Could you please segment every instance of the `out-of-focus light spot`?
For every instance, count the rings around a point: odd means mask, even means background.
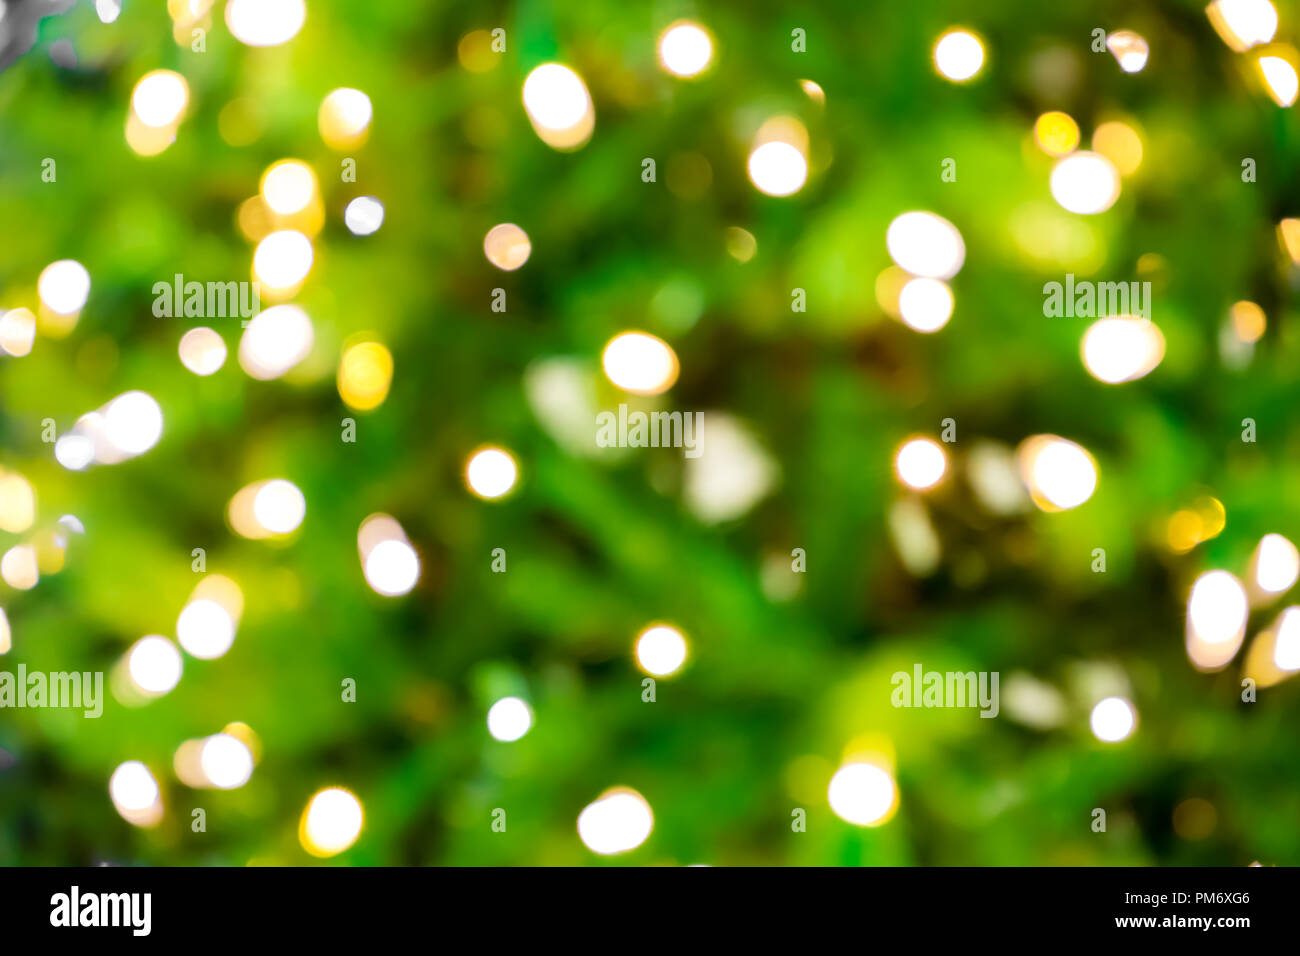
[[[1062,158],[1054,167],[1050,179],[1050,189],[1053,197],[1061,207],[1070,212],[1085,215],[1099,214],[1110,208],[1120,195],[1120,174],[1110,159],[1098,153],[1087,151],[1079,151]]]
[[[129,677],[139,692],[149,697],[156,697],[166,694],[176,686],[182,674],[183,664],[181,653],[170,640],[158,635],[151,635],[140,639],[132,646],[127,655],[127,669]]]
[[[639,793],[628,788],[617,788],[607,792],[583,809],[578,818],[577,829],[581,840],[591,851],[604,855],[611,855],[630,851],[640,846],[649,837],[654,825],[653,813],[649,804]]]
[[[1092,147],[1095,152],[1104,156],[1112,162],[1122,176],[1132,175],[1139,167],[1143,156],[1143,147],[1140,135],[1131,126],[1119,121],[1108,121],[1097,127],[1092,138]]]
[[[68,259],[54,262],[45,267],[38,278],[38,295],[43,305],[52,312],[61,315],[74,315],[80,312],[86,303],[91,288],[91,278],[84,266],[75,260]]]
[[[269,234],[260,241],[254,252],[253,269],[256,277],[273,291],[294,289],[304,280],[310,271],[314,260],[314,251],[309,237],[297,230],[280,230]]]
[[[351,233],[358,236],[366,236],[374,234],[383,224],[385,212],[383,204],[377,198],[370,196],[364,196],[353,199],[344,210],[344,223]]]
[[[320,791],[312,797],[304,812],[300,826],[300,842],[307,852],[318,857],[329,857],[348,849],[360,835],[364,821],[363,807],[356,796],[344,788],[332,787]]]
[[[178,351],[182,364],[190,371],[199,376],[208,376],[213,374],[224,365],[228,352],[224,341],[216,331],[207,327],[197,327],[186,332],[181,338]]]
[[[0,313],[0,348],[9,355],[15,357],[22,357],[31,353],[36,333],[36,316],[27,308],[17,308]]]
[[[696,447],[701,453],[696,457],[686,457],[683,498],[688,510],[703,523],[714,524],[740,517],[773,489],[780,476],[779,466],[746,426],[735,418],[723,412],[702,413],[707,421],[707,440],[700,439]]]
[[[12,638],[10,625],[6,614],[3,608],[0,608],[0,655],[8,653],[12,647]]]
[[[1276,32],[1278,24],[1278,13],[1270,0],[1213,0],[1206,9],[1207,15],[1214,29],[1228,46],[1236,52],[1243,52],[1258,44],[1271,42]]]
[[[233,530],[243,537],[256,540],[289,534],[299,526],[305,515],[305,498],[296,486],[284,479],[271,479],[250,484],[241,489],[231,500],[227,511],[228,519]]]
[[[899,301],[902,290],[912,279],[911,275],[896,265],[891,265],[882,270],[878,275],[874,285],[874,289],[877,301],[883,311],[888,315],[894,318],[901,319],[901,314],[899,308]]]
[[[1147,319],[1129,316],[1109,316],[1094,322],[1085,332],[1082,342],[1082,356],[1085,367],[1093,377],[1104,383],[1115,384],[1137,380],[1151,372],[1162,360],[1165,350],[1164,336],[1156,325]]]
[[[246,743],[224,732],[208,737],[201,746],[200,761],[202,772],[210,785],[223,790],[235,789],[244,785],[251,777],[254,763],[252,754]]]
[[[393,358],[391,353],[382,343],[363,340],[346,348],[341,359],[337,379],[337,385],[340,396],[349,407],[362,411],[374,409],[384,402],[389,390],[393,374]]]
[[[892,775],[882,767],[870,762],[850,762],[839,768],[830,781],[827,796],[832,811],[843,820],[858,826],[878,826],[888,821],[897,809],[898,792]]]
[[[897,451],[894,464],[897,477],[908,487],[918,490],[924,490],[932,487],[941,480],[946,470],[946,457],[941,446],[929,438],[917,438],[905,442]]]
[[[1099,481],[1096,463],[1086,449],[1074,442],[1052,435],[1036,435],[1025,440],[1020,446],[1019,455],[1022,477],[1034,503],[1044,511],[1068,510],[1081,505],[1091,498]]]
[[[39,573],[37,557],[34,547],[24,544],[12,546],[0,559],[0,579],[10,586],[18,590],[31,590],[39,581]]]
[[[660,37],[658,48],[659,61],[665,70],[680,77],[689,77],[699,74],[707,67],[712,56],[712,42],[707,32],[698,24],[683,20],[672,24]]]
[[[675,383],[679,372],[678,358],[672,348],[662,339],[644,332],[630,331],[615,336],[606,346],[602,355],[602,365],[608,379],[619,388],[635,394],[653,395],[664,392]]]
[[[1052,111],[1043,114],[1036,120],[1034,129],[1035,139],[1039,147],[1050,155],[1059,156],[1070,152],[1078,146],[1080,138],[1080,131],[1074,119],[1064,112]]]
[[[358,532],[358,549],[364,576],[369,586],[380,595],[391,597],[409,593],[419,580],[420,570],[419,558],[399,523],[388,515],[374,514],[363,520]]]
[[[202,598],[188,602],[179,615],[176,626],[177,637],[182,647],[193,656],[202,659],[215,659],[225,654],[233,644],[236,630],[235,622],[229,611],[219,603],[210,599]]]
[[[1285,57],[1273,55],[1264,55],[1257,58],[1257,65],[1269,94],[1280,107],[1290,107],[1295,101],[1300,88],[1300,81],[1295,66]]]
[[[240,340],[238,355],[240,366],[254,379],[269,380],[281,376],[307,357],[314,341],[314,330],[310,319],[302,309],[294,305],[277,305],[264,310],[251,319]]]
[[[952,315],[954,304],[953,294],[946,283],[938,279],[921,277],[912,279],[905,284],[899,293],[898,310],[902,321],[914,330],[925,333],[933,332],[945,327]]]
[[[1181,554],[1189,551],[1202,541],[1202,524],[1200,516],[1194,510],[1180,509],[1171,516],[1167,525],[1167,537],[1170,549],[1175,553]]]
[[[1241,583],[1230,572],[1219,570],[1208,572],[1199,577],[1192,588],[1188,604],[1188,622],[1200,639],[1209,643],[1218,643],[1231,641],[1243,633],[1248,613],[1247,593]]]
[[[1022,724],[1041,730],[1048,730],[1062,725],[1067,717],[1068,708],[1063,694],[1054,686],[1024,673],[1012,673],[1006,680],[1002,690],[1002,703],[1009,717]]]
[[[526,263],[531,253],[531,242],[523,229],[512,223],[502,223],[489,230],[484,239],[484,250],[486,258],[496,267],[505,271],[516,270]]]
[[[116,21],[121,11],[121,4],[120,0],[95,0],[95,7],[97,15],[101,22],[106,24],[110,24]]]
[[[1186,840],[1200,840],[1212,835],[1217,825],[1217,813],[1213,805],[1204,799],[1194,797],[1183,801],[1174,808],[1172,816],[1173,827],[1178,836]]]
[[[95,449],[94,440],[87,436],[73,432],[69,432],[57,438],[54,449],[54,455],[59,464],[68,470],[79,471],[85,469],[94,459]]]
[[[983,45],[973,34],[964,30],[951,30],[941,36],[934,47],[933,58],[936,69],[943,76],[951,81],[960,83],[969,80],[978,74],[983,65],[985,56]]]
[[[282,160],[272,165],[265,171],[260,184],[260,192],[267,205],[278,215],[291,215],[305,209],[316,194],[317,186],[315,174],[307,164],[297,160]]]
[[[807,96],[819,105],[824,105],[826,97],[823,88],[816,82],[810,79],[804,79],[799,81],[802,89]]]
[[[301,30],[306,18],[306,8],[304,0],[229,0],[225,12],[226,24],[236,39],[248,46],[260,47],[280,45],[289,41]]]
[[[254,514],[260,524],[272,534],[287,534],[295,530],[301,523],[305,515],[305,500],[300,490],[289,481],[282,479],[274,479],[265,483],[256,494],[253,503]]]
[[[747,263],[753,258],[757,251],[757,242],[753,234],[742,228],[733,226],[726,229],[726,246],[728,254],[738,262]]]
[[[496,447],[486,447],[473,453],[468,461],[465,472],[467,485],[474,494],[485,499],[493,499],[501,497],[510,491],[517,481],[518,469],[514,459],[506,450]]]
[[[138,825],[149,825],[150,812],[157,808],[157,817],[161,817],[160,790],[152,774],[144,764],[138,761],[128,761],[119,765],[114,771],[109,782],[109,793],[116,809],[129,822]]]
[[[500,53],[494,50],[492,33],[486,30],[474,30],[461,37],[457,47],[457,56],[462,67],[474,73],[486,73],[495,67],[502,59]]]
[[[1227,665],[1236,654],[1244,638],[1249,610],[1247,592],[1239,580],[1228,572],[1219,570],[1201,575],[1194,584],[1188,600],[1186,634],[1186,646],[1189,659],[1199,671],[1216,671]]]
[[[104,436],[113,448],[127,456],[139,455],[153,447],[161,437],[163,429],[163,418],[162,411],[156,400],[145,392],[134,390],[117,397],[108,404],[103,411]]]
[[[1127,73],[1135,73],[1141,71],[1147,63],[1149,52],[1148,43],[1142,36],[1130,30],[1120,30],[1107,34],[1105,44],[1117,61],[1121,69]]]
[[[1007,515],[1023,512],[1029,507],[1029,499],[1020,474],[1015,453],[1005,445],[989,441],[980,441],[975,444],[967,458],[967,475],[970,485],[981,505],[992,514]]]
[[[1300,219],[1292,218],[1287,218],[1280,221],[1277,231],[1280,245],[1288,254],[1294,263],[1300,264]]]
[[[162,128],[174,126],[180,118],[188,103],[189,97],[188,85],[180,74],[169,70],[155,70],[142,77],[137,83],[132,94],[131,103],[135,116],[146,126],[153,128]]]
[[[910,574],[919,578],[927,577],[938,568],[942,555],[941,544],[925,506],[913,496],[905,496],[894,501],[890,506],[888,514],[888,529],[896,550],[903,565]],[[795,574],[796,579],[802,576]]]
[[[934,278],[949,279],[956,275],[964,263],[965,247],[961,234],[951,222],[930,212],[914,211],[898,215],[887,228],[886,243],[890,256],[899,267],[913,275]]]
[[[330,148],[338,150],[354,147],[362,144],[368,136],[369,128],[373,115],[373,108],[370,98],[361,90],[350,88],[340,88],[332,91],[323,99],[318,112],[318,129],[323,140]]]
[[[36,519],[36,498],[34,490],[29,481],[20,474],[0,468],[0,530],[18,534],[29,529]]]
[[[1264,535],[1257,547],[1255,558],[1255,583],[1260,590],[1270,594],[1278,594],[1291,588],[1300,576],[1300,550],[1284,536],[1274,533]]]
[[[677,672],[685,662],[687,654],[687,645],[685,639],[679,630],[667,625],[659,624],[647,627],[639,635],[635,645],[635,654],[638,665],[646,673],[659,677],[669,676]]]
[[[751,153],[748,160],[748,172],[752,183],[760,191],[770,196],[779,197],[789,196],[799,191],[806,182],[808,171],[808,164],[805,155],[795,146],[787,142],[771,141],[758,145]]]
[[[1104,742],[1119,742],[1130,736],[1136,727],[1137,713],[1131,702],[1122,697],[1112,696],[1099,701],[1093,708],[1090,715],[1090,729],[1097,739]]]
[[[527,734],[531,727],[533,718],[532,712],[526,702],[517,697],[507,697],[496,701],[487,713],[487,726],[492,737],[502,742],[513,742]]]
[[[1274,666],[1283,671],[1293,671],[1300,670],[1300,607],[1291,606],[1287,608],[1280,617],[1276,633],[1273,658]]]
[[[548,145],[555,149],[566,150],[579,148],[589,140],[594,129],[595,111],[589,92],[581,77],[570,68],[558,63],[548,63],[537,67],[526,77],[522,93],[524,107],[535,132]]]
[[[1229,316],[1234,333],[1243,342],[1252,343],[1258,341],[1266,331],[1267,323],[1265,314],[1261,307],[1254,302],[1242,300],[1233,304],[1229,312]]]
[[[1226,523],[1226,510],[1218,499],[1208,496],[1202,496],[1197,499],[1194,505],[1202,523],[1202,540],[1212,539],[1222,532]]]

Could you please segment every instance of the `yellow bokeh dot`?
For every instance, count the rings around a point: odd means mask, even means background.
[[[1265,314],[1260,306],[1253,302],[1244,300],[1235,303],[1231,308],[1230,315],[1235,333],[1241,341],[1251,343],[1256,342],[1264,333],[1267,325]]]
[[[486,30],[475,30],[463,36],[458,43],[457,52],[460,65],[470,72],[483,73],[490,71],[498,64],[500,57],[492,48],[492,35]]]
[[[1042,150],[1051,155],[1063,155],[1072,151],[1078,146],[1080,139],[1080,131],[1074,119],[1064,112],[1052,111],[1043,114],[1037,119],[1034,129],[1036,141]]]
[[[1093,134],[1092,143],[1093,150],[1107,157],[1123,176],[1132,175],[1140,166],[1143,156],[1143,148],[1140,136],[1132,127],[1120,121],[1110,121],[1100,125]]]
[[[1195,512],[1188,510],[1180,510],[1170,517],[1167,527],[1167,533],[1168,543],[1171,551],[1180,554],[1188,552],[1200,542],[1203,528],[1200,516]]]
[[[383,344],[371,341],[357,343],[346,349],[341,360],[338,375],[338,390],[343,401],[351,408],[364,411],[376,408],[385,400],[391,384],[393,369],[393,359],[391,353]]]

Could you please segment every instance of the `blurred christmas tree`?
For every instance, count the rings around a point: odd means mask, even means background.
[[[608,859],[639,864],[1244,864],[1300,861],[1295,732],[1300,620],[1282,613],[1296,573],[1294,539],[1300,519],[1300,432],[1293,423],[1299,348],[1290,300],[1300,258],[1295,79],[1294,22],[1264,1],[1040,6],[1021,0],[917,5],[620,4],[594,0],[505,4],[96,3],[41,21],[36,45],[0,76],[0,599],[5,670],[106,673],[103,717],[53,707],[0,711],[0,863],[304,863],[314,854],[351,864],[582,864]],[[895,707],[893,674],[998,673],[997,718],[970,708]],[[600,447],[596,416],[620,407],[701,421],[698,448]],[[1132,282],[1152,321],[1050,313],[1047,284]],[[255,280],[261,313],[236,307]]]

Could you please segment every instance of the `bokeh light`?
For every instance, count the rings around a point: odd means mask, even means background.
[[[518,740],[527,734],[532,725],[533,717],[532,712],[526,702],[517,697],[505,697],[495,702],[489,710],[487,716],[487,724],[490,735],[499,741],[510,742]]]
[[[975,35],[965,30],[951,30],[942,35],[936,43],[933,52],[933,58],[936,69],[943,76],[953,82],[965,82],[976,76],[982,68],[985,57],[983,45]]]
[[[925,490],[932,487],[942,479],[947,467],[947,459],[940,444],[928,438],[915,438],[904,443],[896,453],[894,463],[895,471],[898,477],[906,486],[918,490]]]
[[[506,495],[514,486],[518,477],[518,467],[510,453],[499,447],[485,447],[473,453],[467,463],[465,472],[467,485],[474,494],[485,499],[495,499]]]
[[[1095,704],[1090,715],[1090,727],[1093,734],[1100,741],[1113,743],[1122,741],[1130,736],[1136,728],[1137,720],[1137,712],[1132,703],[1124,697],[1112,696],[1103,699]]]
[[[576,824],[580,838],[591,851],[603,855],[611,855],[631,851],[645,842],[653,831],[654,819],[650,804],[637,792],[629,788],[616,788],[605,793],[581,811]]]
[[[701,73],[708,65],[712,56],[712,41],[708,34],[699,24],[689,21],[678,21],[665,30],[660,38],[658,46],[659,61],[665,70],[677,76],[688,77]]]
[[[657,624],[648,627],[641,632],[635,643],[635,654],[638,665],[643,671],[653,676],[662,677],[670,676],[678,671],[685,662],[688,650],[685,638],[679,630],[669,625]]]
[[[673,349],[662,339],[644,332],[631,331],[619,334],[609,341],[602,354],[602,365],[609,381],[625,391],[636,394],[651,395],[662,393],[675,383],[679,370],[678,359]]]
[[[1059,160],[1051,173],[1050,182],[1051,194],[1060,206],[1070,212],[1085,215],[1099,214],[1109,209],[1120,196],[1120,174],[1110,159],[1098,153],[1086,151],[1077,151]]]
[[[300,842],[307,852],[318,857],[329,857],[345,851],[357,840],[364,826],[364,811],[361,803],[355,795],[348,790],[340,787],[330,787],[320,791],[313,796],[304,811],[299,830]]]
[[[889,772],[873,763],[864,761],[848,762],[836,771],[829,784],[827,798],[832,811],[843,820],[858,826],[878,826],[888,821],[897,808],[898,792],[893,778]]]

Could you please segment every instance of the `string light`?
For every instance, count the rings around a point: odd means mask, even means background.
[[[617,788],[607,792],[583,809],[578,818],[577,827],[580,839],[591,851],[603,855],[612,855],[627,852],[637,848],[650,836],[654,825],[653,813],[649,804],[638,792],[629,788]]]
[[[1112,696],[1101,700],[1093,708],[1090,715],[1090,728],[1097,739],[1104,742],[1113,743],[1122,741],[1130,736],[1136,728],[1137,718],[1136,710],[1131,702],[1122,697]]]
[[[358,839],[364,824],[364,811],[361,803],[355,795],[348,790],[340,787],[331,787],[320,791],[312,797],[304,811],[299,830],[300,842],[307,852],[318,857],[334,856],[349,848]]]
[[[681,668],[687,658],[687,644],[681,632],[672,626],[660,624],[649,626],[641,632],[636,641],[635,652],[638,665],[644,672],[657,677],[664,677],[673,675]]]
[[[609,341],[602,354],[602,366],[610,382],[622,389],[635,394],[652,395],[664,392],[674,384],[678,376],[679,366],[676,354],[665,341],[647,333],[634,331],[621,333]]]
[[[466,466],[466,481],[470,490],[479,497],[486,499],[495,499],[506,495],[515,485],[518,475],[518,468],[513,457],[503,449],[495,447],[485,447],[472,454]]]
[[[927,438],[915,438],[904,443],[898,450],[895,456],[895,471],[900,480],[909,487],[918,490],[925,490],[931,488],[941,480],[946,470],[947,463],[943,448],[936,442]]]
[[[889,772],[874,763],[863,761],[848,762],[836,771],[828,786],[827,799],[833,812],[847,822],[860,826],[872,827],[881,825],[889,820],[897,808],[898,794],[894,780]]]
[[[229,0],[224,14],[227,26],[236,39],[248,46],[260,47],[281,45],[292,39],[301,29],[306,19],[306,8],[304,0]]]
[[[935,67],[941,75],[953,82],[960,83],[970,80],[979,73],[983,65],[985,56],[983,45],[975,35],[965,30],[952,30],[943,34],[936,43],[933,53]]]
[[[961,234],[948,220],[929,212],[914,211],[900,214],[889,225],[886,235],[886,243],[890,256],[900,268],[913,275],[931,278],[950,279],[958,273],[964,263],[965,247]]]
[[[700,74],[708,65],[712,56],[712,42],[707,32],[699,25],[690,21],[678,21],[665,30],[660,39],[658,47],[659,60],[665,71],[680,77],[690,77]]]
[[[418,582],[420,574],[419,558],[400,524],[388,515],[376,514],[364,519],[358,531],[358,549],[364,576],[368,585],[378,594],[388,597],[400,596],[409,593]]]
[[[487,713],[487,724],[490,735],[499,741],[512,742],[521,739],[531,728],[533,719],[532,712],[525,701],[517,697],[506,697],[495,702]]]
[[[594,130],[595,110],[587,87],[579,75],[570,68],[558,63],[548,63],[537,67],[525,79],[522,94],[525,110],[536,134],[549,146],[558,150],[573,150],[585,145]]]

